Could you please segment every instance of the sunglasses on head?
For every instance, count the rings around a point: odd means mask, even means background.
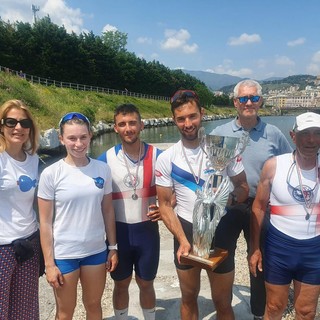
[[[90,122],[88,118],[84,115],[80,113],[73,112],[69,112],[71,113],[68,113],[62,117],[59,123],[59,127],[66,122],[75,118],[79,119],[90,125]]]
[[[18,120],[14,118],[4,118],[6,119],[1,119],[1,124],[4,125],[9,128],[15,128],[18,123],[19,123],[22,128],[31,128],[33,124],[32,121],[33,120],[27,119]]]
[[[175,102],[178,99],[182,97],[190,97],[199,100],[199,98],[195,91],[189,90],[179,90],[171,97],[170,102],[171,104]]]
[[[255,103],[259,101],[260,100],[260,96],[256,95],[258,96],[247,96],[237,97],[237,99],[238,99],[240,103],[247,103],[249,99],[252,103]]]

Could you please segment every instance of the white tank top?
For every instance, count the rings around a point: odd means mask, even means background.
[[[292,153],[281,155],[276,157],[276,170],[271,189],[270,199],[271,213],[271,223],[280,231],[291,237],[298,239],[308,239],[320,235],[320,207],[319,203],[320,195],[319,183],[316,182],[316,175],[320,172],[314,168],[310,170],[300,170],[301,174],[301,180],[305,195],[304,198],[301,191],[297,167],[293,159]],[[309,209],[305,202],[305,199],[310,205]],[[305,218],[310,215],[309,219]]]

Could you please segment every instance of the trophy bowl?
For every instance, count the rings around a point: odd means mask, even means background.
[[[204,128],[201,128],[198,135],[200,140],[200,145],[208,160],[213,170],[206,180],[201,189],[197,190],[197,198],[195,202],[193,213],[193,239],[192,252],[187,256],[181,256],[180,261],[185,264],[189,264],[213,271],[227,256],[228,252],[220,248],[215,248],[211,251],[211,246],[215,231],[221,219],[225,214],[230,191],[230,181],[229,177],[223,177],[222,172],[231,161],[237,157],[243,152],[248,141],[249,136],[246,132],[241,138],[215,135],[204,135]]]

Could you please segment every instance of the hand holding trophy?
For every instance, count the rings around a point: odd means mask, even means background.
[[[225,209],[228,201],[230,190],[230,181],[229,177],[223,177],[222,172],[230,162],[243,152],[247,144],[249,137],[248,132],[245,132],[241,138],[212,135],[205,135],[204,128],[201,128],[198,134],[200,145],[212,167],[212,171],[202,187],[197,192],[197,198],[194,206],[193,215],[193,251],[187,256],[181,256],[181,262],[187,264],[197,266],[205,269],[214,270],[227,256],[227,251],[222,249],[216,248],[211,252],[211,244],[218,224],[226,212]]]

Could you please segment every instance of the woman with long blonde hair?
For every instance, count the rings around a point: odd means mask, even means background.
[[[0,319],[17,320],[15,319],[34,320],[39,320],[38,284],[39,274],[39,260],[40,246],[38,224],[35,212],[33,208],[35,190],[38,180],[38,167],[39,159],[36,153],[39,141],[39,131],[28,107],[21,100],[8,100],[0,107],[0,201],[1,205],[0,218]]]

